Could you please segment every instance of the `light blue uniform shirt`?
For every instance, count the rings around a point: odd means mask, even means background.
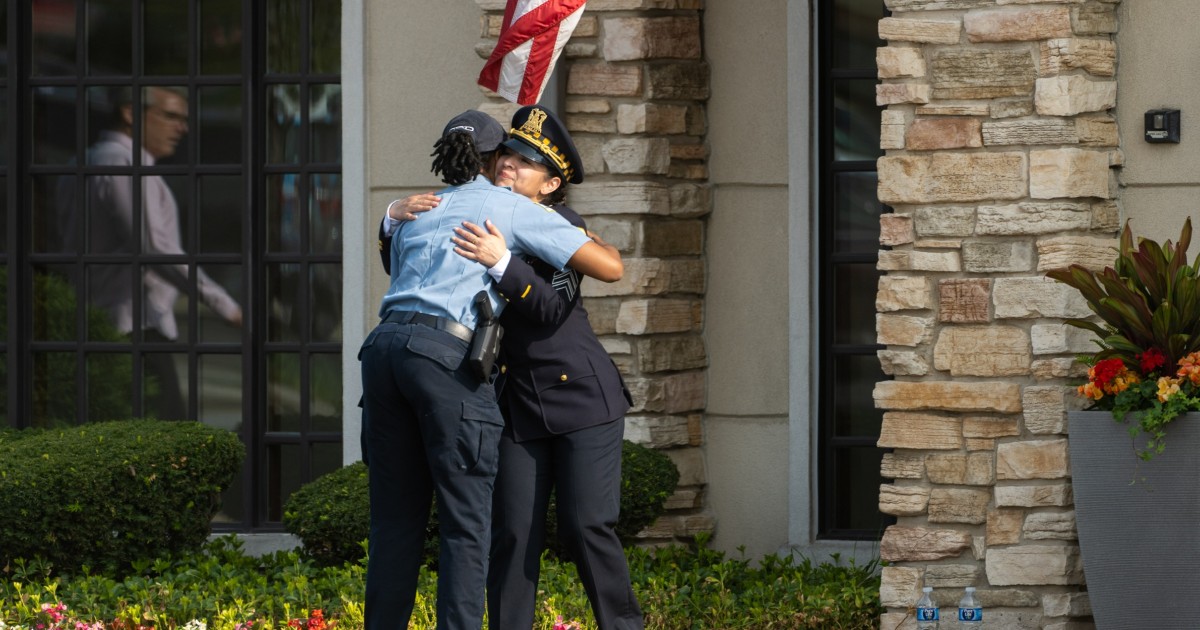
[[[474,329],[478,320],[472,300],[479,291],[488,291],[497,316],[505,305],[483,265],[454,253],[453,230],[467,220],[482,227],[489,219],[505,237],[508,248],[515,255],[529,254],[561,270],[580,247],[590,240],[584,232],[553,211],[507,189],[492,185],[486,178],[479,176],[474,181],[437,192],[442,199],[436,208],[420,215],[418,220],[404,222],[393,235],[391,246],[391,274],[390,287],[382,302],[379,317],[385,317],[390,310],[415,311],[451,319]]]

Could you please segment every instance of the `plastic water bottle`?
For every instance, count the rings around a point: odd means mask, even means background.
[[[918,630],[938,630],[939,620],[939,609],[933,602],[931,597],[932,587],[923,587],[923,594],[916,606],[916,617]]]
[[[983,613],[982,608],[975,596],[976,587],[966,587],[965,592],[958,605],[958,616],[959,626],[964,629],[981,628],[982,626]]]

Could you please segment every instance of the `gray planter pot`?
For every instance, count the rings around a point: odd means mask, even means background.
[[[1200,617],[1200,508],[1200,413],[1191,413],[1176,419],[1168,428],[1165,451],[1147,463],[1137,459],[1127,425],[1116,423],[1108,411],[1084,411],[1068,413],[1070,458],[1078,534],[1090,602],[1098,629],[1145,628],[1194,630]]]

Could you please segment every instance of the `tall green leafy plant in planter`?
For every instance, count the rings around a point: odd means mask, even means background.
[[[1145,461],[1164,451],[1167,424],[1183,413],[1200,409],[1200,259],[1188,265],[1187,252],[1192,236],[1191,218],[1186,219],[1177,243],[1137,239],[1136,246],[1128,221],[1119,239],[1119,250],[1114,265],[1097,272],[1078,265],[1046,273],[1048,277],[1078,289],[1101,322],[1078,319],[1067,320],[1067,324],[1093,332],[1100,351],[1080,358],[1089,365],[1088,381],[1077,390],[1091,400],[1092,409],[1110,410],[1118,423],[1131,419],[1129,431],[1133,437],[1143,434],[1148,442],[1137,453]]]

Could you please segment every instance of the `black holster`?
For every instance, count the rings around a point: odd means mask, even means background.
[[[473,335],[468,357],[468,362],[471,369],[482,381],[489,382],[499,350],[499,345],[503,332],[502,328],[494,314],[487,292],[481,291],[473,299],[477,310],[478,322]]]

